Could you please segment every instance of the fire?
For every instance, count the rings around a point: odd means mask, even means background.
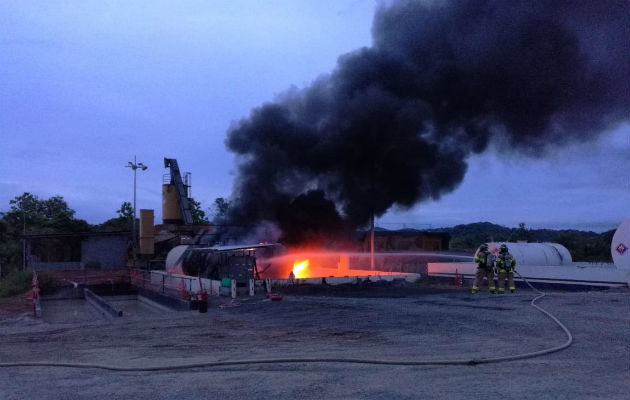
[[[308,273],[309,261],[308,259],[300,261],[296,260],[294,263],[293,268],[293,273],[296,279],[297,278],[304,278],[309,276]]]
[[[297,279],[364,276],[371,275],[390,275],[399,273],[405,265],[416,262],[420,255],[414,254],[393,253],[389,254],[382,253],[375,256],[375,269],[371,268],[371,253],[344,251],[331,251],[306,248],[308,249],[293,249],[285,254],[259,259],[258,263],[259,273],[263,278],[282,279],[292,278]]]

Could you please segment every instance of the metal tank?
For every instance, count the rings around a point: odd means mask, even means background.
[[[489,242],[488,246],[491,253],[498,254],[500,246],[503,244],[507,245],[509,251],[515,259],[517,267],[520,265],[551,266],[572,265],[572,258],[570,252],[562,244],[547,242],[542,243],[500,242]]]
[[[247,283],[250,278],[259,278],[256,260],[257,255],[267,259],[285,251],[284,247],[277,243],[270,244],[238,245],[203,247],[192,245],[182,245],[174,247],[167,255],[165,267],[169,273],[176,273],[213,279],[227,278],[236,280],[237,284]]]
[[[166,271],[173,273],[183,273],[184,270],[183,265],[184,258],[184,254],[189,248],[193,247],[189,245],[178,245],[173,248],[168,252],[165,263],[165,267]]]
[[[164,223],[181,223],[182,219],[179,205],[178,200],[178,194],[175,185],[171,184],[162,184],[162,218]]]
[[[224,250],[220,247],[201,247],[181,245],[175,247],[168,253],[165,265],[167,271],[171,273],[176,273],[207,278],[216,280],[224,278],[234,279],[238,283],[246,283],[249,279],[254,278],[254,273],[256,260],[253,249],[244,249],[240,248],[232,250]]]
[[[611,244],[611,251],[613,262],[618,269],[626,270],[630,270],[630,218],[623,221],[614,234]]]

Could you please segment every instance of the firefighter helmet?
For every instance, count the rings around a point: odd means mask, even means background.
[[[485,243],[481,245],[479,249],[483,251],[489,250],[488,249],[488,244]]]
[[[501,253],[505,253],[508,252],[508,248],[507,245],[503,244],[500,247],[500,251]]]

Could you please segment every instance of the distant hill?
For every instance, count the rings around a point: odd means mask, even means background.
[[[481,243],[493,241],[509,241],[513,242],[523,240],[530,242],[555,242],[563,245],[570,251],[574,261],[591,262],[612,262],[610,251],[610,244],[615,231],[613,230],[602,233],[597,233],[590,231],[541,229],[528,229],[523,225],[517,228],[510,228],[488,222],[479,222],[470,224],[458,225],[453,227],[436,229],[433,231],[448,232],[451,236],[450,249],[454,250],[471,252],[476,250]]]

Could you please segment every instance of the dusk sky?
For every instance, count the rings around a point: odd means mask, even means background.
[[[150,168],[138,174],[137,207],[156,209],[156,224],[161,221],[161,186],[164,173],[163,157],[176,158],[182,170],[192,172],[192,195],[207,209],[216,197],[230,197],[235,173],[234,155],[225,149],[226,132],[232,123],[249,116],[251,109],[274,99],[292,87],[302,88],[335,68],[338,56],[371,44],[372,17],[380,2],[351,0],[321,1],[228,1],[203,2],[3,1],[0,7],[0,211],[9,210],[9,200],[27,191],[43,198],[61,194],[76,212],[76,216],[96,224],[113,217],[123,201],[133,201],[133,172],[124,166],[135,157]],[[436,201],[422,203],[409,210],[392,210],[377,220],[384,228],[452,226],[456,224],[487,221],[513,227],[522,221],[532,228],[572,228],[600,231],[616,228],[630,213],[630,126],[627,119],[594,140],[557,147],[539,159],[505,152],[491,144],[485,153],[468,158],[468,171],[460,187]]]

